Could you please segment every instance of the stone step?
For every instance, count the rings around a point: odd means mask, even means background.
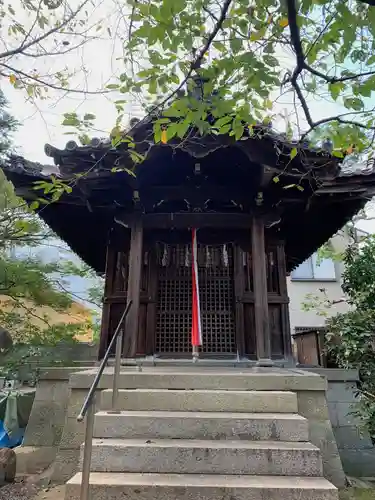
[[[338,500],[338,491],[333,485],[323,478],[270,476],[217,476],[213,475],[133,474],[98,473],[92,473],[90,477],[90,500],[154,500],[158,498],[165,500],[222,500],[226,499],[237,500],[300,500]],[[79,500],[81,474],[77,474],[67,483],[65,500]]]
[[[91,470],[95,472],[129,472],[191,474],[239,474],[305,476],[322,476],[322,463],[319,449],[310,443],[301,443],[269,441],[252,441],[160,439],[147,440],[143,439],[93,439],[93,445]],[[81,456],[83,451],[82,445]]]
[[[95,417],[94,438],[151,438],[172,439],[223,439],[297,441],[308,441],[309,432],[307,419],[296,414],[248,413],[207,412],[143,411],[123,411],[115,413],[102,411],[97,413]]]
[[[296,369],[254,367],[250,368],[219,367],[202,367],[198,364],[193,366],[191,363],[184,368],[179,361],[179,366],[145,367],[142,372],[137,372],[136,367],[122,367],[119,377],[119,387],[123,389],[178,389],[235,390],[289,390],[293,391],[302,390],[326,390],[326,380],[317,374],[302,370]],[[71,381],[72,388],[89,388],[96,374],[97,368],[72,374]],[[112,388],[113,382],[113,368],[106,368],[100,381],[100,389]]]
[[[128,390],[123,389],[119,391],[117,407],[118,410],[153,411],[171,411],[244,412],[256,413],[260,412],[271,413],[298,413],[297,394],[287,391],[237,391],[215,390],[189,390],[143,389]],[[108,389],[101,392],[101,410],[111,410],[112,390]]]

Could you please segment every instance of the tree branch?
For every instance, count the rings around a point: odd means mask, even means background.
[[[24,43],[30,34],[30,31],[22,44],[18,48],[6,51],[0,54],[0,60],[12,56],[23,53],[23,51],[34,45],[39,43],[53,34],[59,31],[71,22],[79,13],[89,2],[89,0],[84,0],[66,19],[62,21],[62,23],[49,30],[38,37],[27,43]]]
[[[291,42],[296,55],[297,64],[289,80],[297,95],[303,108],[306,119],[310,127],[312,128],[314,123],[311,116],[306,100],[298,83],[298,78],[304,68],[305,61],[300,34],[299,28],[297,24],[297,9],[295,0],[286,0],[287,6],[287,11]]]
[[[198,53],[198,55],[193,63],[192,63],[189,77],[191,75],[192,71],[199,68],[205,55],[209,49],[211,44],[215,38],[221,28],[223,23],[226,18],[229,8],[233,0],[225,0],[223,5],[221,11],[220,15],[212,31],[208,37],[206,43]]]
[[[287,13],[289,28],[290,32],[291,42],[296,54],[297,65],[294,71],[291,79],[295,79],[296,80],[304,68],[304,63],[305,57],[303,51],[299,28],[297,22],[297,9],[295,0],[286,0],[287,8]]]
[[[355,126],[359,128],[369,130],[374,130],[375,132],[375,126],[368,126],[365,124],[356,121],[350,120],[344,120],[340,117],[345,115],[346,114],[342,115],[333,116],[325,118],[324,118],[315,122],[309,123],[310,127],[310,129],[303,134],[300,139],[301,141],[316,128],[321,125],[334,121],[335,121],[342,124],[351,125]]]
[[[38,53],[22,52],[23,56],[37,58],[49,56],[61,56],[71,52],[83,46],[87,41],[87,39],[83,39],[80,43],[61,51],[53,52],[43,51],[43,53]],[[91,40],[95,40],[99,38],[98,37],[93,37],[89,39]]]
[[[141,122],[147,118],[152,114],[159,108],[165,104],[181,90],[191,76],[193,72],[199,68],[205,55],[209,49],[213,41],[221,28],[223,23],[226,18],[229,8],[233,0],[225,0],[223,5],[221,11],[220,15],[212,31],[208,37],[203,47],[199,50],[197,55],[192,63],[188,72],[182,81],[177,88],[158,104],[151,109],[151,110],[144,118]]]
[[[68,88],[56,85],[52,83],[47,82],[41,79],[30,74],[28,74],[20,70],[10,66],[4,63],[0,63],[0,67],[1,66],[7,69],[13,73],[20,75],[25,78],[36,82],[41,85],[60,91],[62,90],[66,92],[84,94],[90,95],[94,95],[110,93],[110,91],[108,90],[91,91]],[[10,76],[5,74],[0,72],[4,76]]]
[[[351,125],[368,130],[375,130],[375,126],[370,127],[365,124],[352,120],[345,120],[341,118],[346,114],[333,116],[316,121],[313,120],[305,98],[299,85],[297,80],[304,69],[315,75],[323,79],[328,83],[336,83],[375,74],[375,71],[371,71],[341,78],[331,77],[320,72],[311,67],[306,63],[301,40],[299,28],[297,22],[297,13],[296,0],[286,0],[291,42],[296,55],[297,64],[291,76],[287,79],[294,89],[299,99],[307,122],[311,128],[301,136],[300,140],[302,140],[317,127],[328,122],[335,121],[342,124]]]
[[[343,82],[357,79],[366,76],[370,76],[375,75],[375,70],[365,72],[341,77],[330,77],[327,75],[315,69],[308,65],[304,62],[303,69],[305,69],[316,76],[324,80],[328,83],[334,84],[335,83]]]

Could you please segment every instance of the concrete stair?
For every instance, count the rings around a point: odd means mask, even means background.
[[[92,469],[97,472],[130,472],[159,473],[190,474],[229,474],[311,476],[322,476],[322,465],[319,449],[308,443],[298,443],[263,441],[195,440],[169,439],[144,440],[136,439],[95,439],[93,444]]]
[[[153,377],[139,375],[142,382],[137,390],[133,375],[128,388],[123,378],[116,411],[110,411],[112,390],[102,390],[99,410],[95,417],[90,494],[90,500],[153,500],[159,498],[166,500],[277,500],[338,500],[337,489],[322,476],[322,462],[320,450],[308,442],[308,420],[298,415],[297,394],[288,390],[256,390],[254,386],[246,387],[246,383],[237,373],[236,380],[223,377],[222,389],[214,384],[209,374],[204,374],[208,383],[205,387],[203,374],[198,374],[196,388],[192,377],[184,390],[181,386],[184,379],[181,373],[174,379],[172,374],[168,372],[164,388],[162,375]],[[66,500],[79,500],[80,472],[67,483]]]
[[[288,391],[251,391],[209,390],[137,389],[120,389],[118,399],[118,409],[148,411],[171,411],[216,412],[220,411],[227,412],[251,412],[282,413],[296,413],[298,407],[296,394]],[[112,390],[103,390],[101,404],[102,409],[110,409],[112,400]]]
[[[277,477],[271,476],[201,475],[141,474],[92,473],[91,478],[90,500],[118,500],[122,499],[153,500],[159,499],[168,500],[297,500],[338,500],[337,490],[329,482],[322,478],[308,477],[301,478],[281,476]],[[81,477],[79,473],[67,484],[67,499],[72,500],[79,500],[79,493]]]
[[[95,438],[154,439],[218,439],[263,441],[286,441],[291,442],[308,441],[308,423],[306,419],[296,414],[290,413],[279,414],[269,413],[200,412],[168,411],[123,411],[111,412],[101,411],[96,414],[94,433]]]

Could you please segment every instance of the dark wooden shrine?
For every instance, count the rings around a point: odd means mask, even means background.
[[[47,167],[15,157],[3,167],[7,177],[14,183],[18,194],[30,201],[42,195],[35,190],[35,182],[56,175],[71,184],[72,192],[64,194],[58,201],[40,206],[40,216],[85,261],[106,277],[100,347],[102,357],[128,300],[134,301],[125,325],[124,356],[147,355],[178,358],[191,355],[190,335],[191,325],[191,229],[197,227],[200,299],[203,335],[202,357],[223,358],[241,357],[268,363],[272,360],[290,362],[291,353],[286,274],[306,258],[337,231],[360,209],[374,192],[375,176],[372,165],[363,169],[342,169],[339,159],[326,152],[291,143],[270,131],[260,128],[236,142],[231,138],[219,136],[194,137],[169,144],[153,144],[152,124],[142,121],[131,131],[139,152],[147,158],[135,168],[136,177],[126,170],[133,167],[126,144],[114,148],[109,141],[94,139],[90,146],[78,146],[71,140],[63,150],[46,145],[45,152],[55,161],[55,166]]]

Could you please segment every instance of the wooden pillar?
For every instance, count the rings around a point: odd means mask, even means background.
[[[143,228],[140,216],[136,215],[131,225],[131,233],[129,257],[128,285],[127,288],[127,301],[132,300],[132,305],[127,316],[125,324],[124,346],[123,353],[124,357],[135,357],[137,349],[137,341],[139,321],[140,290],[141,286],[141,279],[143,256]]]
[[[282,321],[284,358],[290,363],[292,364],[294,363],[292,351],[291,334],[290,328],[289,313],[289,303],[281,304],[281,315]],[[280,288],[280,295],[288,297],[287,282],[286,266],[285,251],[285,247],[283,243],[280,243],[277,248],[277,254],[278,268]]]
[[[117,254],[115,249],[109,240],[107,245],[106,260],[104,295],[101,323],[100,338],[98,357],[100,361],[104,356],[109,343],[109,331],[111,307],[111,304],[105,300],[113,291],[113,285]]]
[[[253,275],[254,297],[254,306],[256,338],[257,356],[259,365],[268,365],[272,364],[271,359],[271,346],[268,303],[266,264],[266,257],[264,227],[264,222],[261,216],[255,215],[253,219],[252,228],[252,255]]]

